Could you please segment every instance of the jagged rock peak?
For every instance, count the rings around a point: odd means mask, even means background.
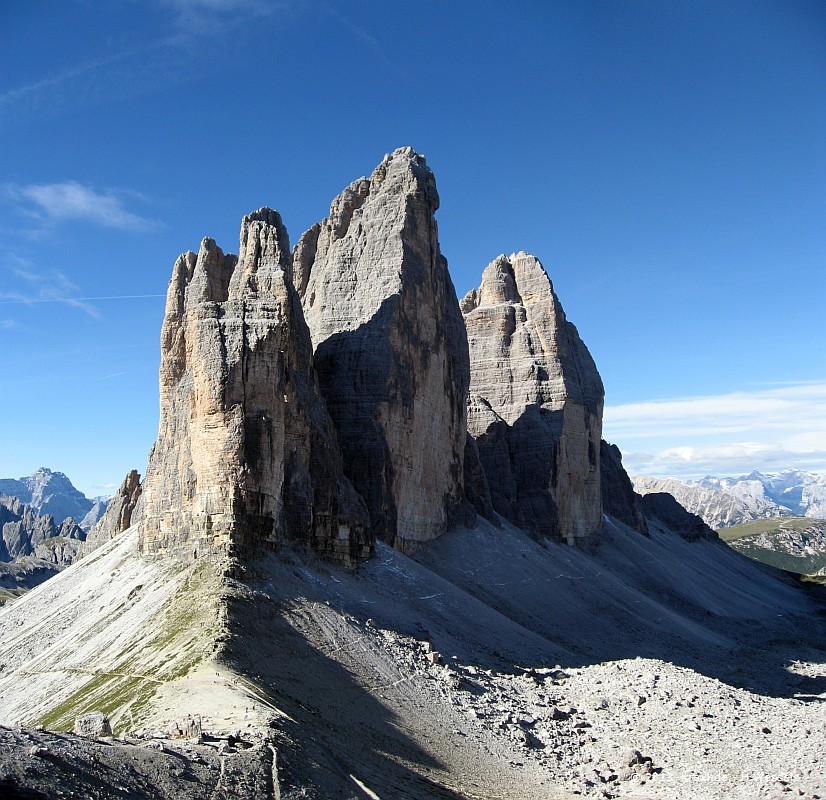
[[[0,493],[16,497],[42,515],[49,514],[53,516],[57,525],[71,515],[74,519],[82,519],[94,504],[84,494],[74,487],[69,479],[64,473],[41,467],[30,476],[17,479],[0,479]]]
[[[133,517],[137,517],[135,512],[142,492],[142,486],[139,473],[133,469],[127,475],[115,494],[110,500],[106,510],[101,518],[90,530],[86,542],[85,551],[89,552],[104,544],[131,526]]]
[[[160,379],[161,413],[158,439],[152,452],[141,499],[141,549],[148,553],[171,553],[184,557],[219,554],[239,555],[263,545],[278,546],[288,539],[304,542],[319,552],[351,564],[372,553],[372,541],[365,531],[368,522],[363,503],[343,476],[335,432],[318,391],[309,336],[299,300],[291,282],[289,239],[278,212],[263,207],[242,219],[239,256],[225,255],[212,239],[203,239],[198,254],[186,253],[174,265],[162,330]]]
[[[386,156],[369,177],[352,182],[332,203],[329,216],[304,234],[293,252],[295,280],[315,349],[314,361],[326,403],[337,429],[347,475],[368,504],[373,533],[409,553],[420,542],[437,537],[457,521],[464,504],[465,405],[469,376],[466,334],[446,262],[440,251],[435,215],[439,202],[435,179],[423,156],[406,146]]]
[[[477,441],[481,461],[488,478],[494,508],[505,517],[540,536],[557,536],[572,542],[588,536],[600,527],[602,516],[600,493],[600,445],[604,389],[595,364],[573,325],[568,322],[545,269],[537,258],[522,251],[508,256],[500,255],[484,269],[481,286],[467,294],[461,304],[467,330],[471,364],[468,429]]]

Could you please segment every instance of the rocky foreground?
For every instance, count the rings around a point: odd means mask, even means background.
[[[413,559],[379,543],[376,558],[354,573],[317,562],[300,552],[258,559],[237,577],[210,577],[211,567],[170,573],[169,565],[125,560],[136,545],[135,532],[127,532],[0,613],[0,692],[4,698],[3,721],[71,730],[77,717],[94,710],[109,711],[117,739],[73,745],[81,740],[30,729],[6,731],[0,763],[0,785],[92,797],[101,774],[136,797],[554,798],[559,797],[737,798],[821,796],[824,792],[826,661],[823,619],[812,599],[715,541],[690,542],[654,526],[650,538],[611,522],[600,545],[589,552],[531,539],[514,528],[481,524],[474,530],[459,530],[423,547]],[[218,781],[222,762],[243,749],[255,793],[223,794]],[[204,740],[199,744],[170,739],[166,730],[185,713],[201,717]],[[114,573],[117,580],[104,585],[96,575]],[[97,766],[84,774],[84,758]],[[55,686],[64,700],[55,709]],[[92,616],[76,610],[102,607]]]

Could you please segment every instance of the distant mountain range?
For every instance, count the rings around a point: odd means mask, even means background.
[[[0,479],[0,605],[42,582],[75,560],[80,554],[81,544],[89,531],[102,517],[110,500],[103,498],[89,499],[74,487],[66,475],[42,467],[29,477]]]
[[[648,476],[634,476],[632,480],[636,491],[641,494],[666,491],[688,510],[703,518],[711,528],[720,529],[756,520],[793,516],[821,519],[826,517],[826,475],[790,469],[782,472],[765,474],[755,471],[746,476],[721,478],[708,476],[698,481],[685,482],[672,478],[661,479]]]
[[[5,478],[0,479],[0,494],[16,498],[42,516],[49,514],[58,526],[70,516],[83,530],[88,531],[102,516],[106,508],[107,500],[102,498],[89,499],[73,485],[67,476],[61,472],[55,472],[43,466],[30,476],[17,479]]]

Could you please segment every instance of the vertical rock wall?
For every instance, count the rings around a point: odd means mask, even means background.
[[[536,258],[523,252],[508,257],[500,256],[485,269],[480,289],[471,291],[462,302],[470,352],[471,374],[468,429],[477,442],[480,458],[488,478],[494,508],[502,515],[536,535],[561,537],[572,543],[588,536],[600,527],[602,515],[600,491],[600,443],[604,390],[593,360],[574,327],[567,321],[545,270]]]
[[[622,464],[622,454],[617,446],[601,440],[601,486],[604,512],[644,534],[649,535],[648,527],[643,508],[642,497],[635,492],[633,485]]]
[[[434,178],[423,157],[406,147],[386,157],[370,177],[354,182],[332,202],[329,217],[306,232],[294,250],[294,283],[300,295],[315,351],[314,361],[327,407],[337,429],[347,475],[368,505],[372,532],[407,553],[420,542],[435,538],[457,521],[464,501],[463,470],[466,433],[466,402],[469,374],[466,334],[445,260],[440,252],[434,213],[440,204]]]
[[[277,212],[263,208],[242,220],[239,256],[225,255],[212,239],[203,239],[198,255],[190,252],[177,259],[170,284],[161,336],[159,436],[151,454],[142,496],[141,549],[147,553],[172,553],[183,557],[242,552],[264,544],[275,545],[285,539],[302,540],[318,551],[351,563],[372,553],[365,507],[342,473],[335,432],[318,393],[309,334],[302,316],[300,303],[290,281],[291,263],[287,233]]]

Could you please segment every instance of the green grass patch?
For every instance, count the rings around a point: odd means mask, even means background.
[[[214,641],[218,631],[218,602],[221,595],[222,577],[203,563],[192,566],[181,586],[153,616],[141,624],[141,639],[106,665],[107,669],[92,676],[67,698],[38,720],[38,724],[54,730],[71,730],[77,717],[93,711],[103,712],[109,717],[116,732],[139,729],[144,723],[150,710],[152,699],[159,685],[184,677],[212,654]],[[127,603],[115,608],[115,614]]]
[[[136,677],[102,673],[93,677],[64,701],[39,720],[38,724],[52,730],[63,731],[72,731],[76,717],[95,711],[103,712],[111,719],[118,716],[125,717],[131,723],[129,727],[136,727],[140,721],[141,713],[158,686],[154,681]]]
[[[802,531],[824,521],[806,517],[784,517],[778,518],[754,520],[740,525],[719,529],[717,532],[722,539],[727,542],[763,533],[784,530],[795,530]]]

